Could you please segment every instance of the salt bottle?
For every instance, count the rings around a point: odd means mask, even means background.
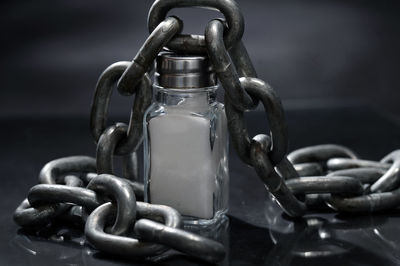
[[[144,161],[145,201],[155,204],[161,204],[170,206],[178,210],[182,215],[186,224],[211,225],[223,218],[228,209],[228,186],[229,182],[228,169],[228,147],[227,124],[224,105],[216,101],[217,80],[207,56],[188,56],[164,52],[158,55],[154,86],[156,99],[146,112],[144,119]]]

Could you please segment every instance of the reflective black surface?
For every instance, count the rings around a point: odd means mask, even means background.
[[[231,187],[229,221],[221,226],[219,240],[226,245],[228,255],[223,265],[400,265],[400,213],[396,211],[358,217],[338,215],[331,213],[312,213],[295,222],[286,218],[275,204],[271,202],[256,174],[240,162],[231,150],[230,165]],[[49,160],[60,157],[78,154],[94,155],[95,148],[89,133],[87,119],[70,117],[42,117],[33,119],[24,118],[4,119],[0,120],[0,167],[1,171],[0,202],[1,213],[0,220],[0,265],[145,265],[143,261],[134,262],[99,253],[84,242],[78,229],[68,230],[62,226],[42,230],[39,238],[30,232],[20,230],[12,220],[12,214],[15,208],[26,195],[28,189],[36,183],[39,170]],[[365,158],[377,160],[392,150],[400,147],[400,126],[374,111],[362,108],[349,108],[345,109],[325,109],[291,110],[287,111],[291,142],[291,150],[302,146],[332,142],[348,146]],[[205,264],[171,252],[167,257],[156,258],[160,265],[201,265]],[[253,134],[267,132],[267,125],[259,123],[265,119],[261,112],[253,112],[248,115],[249,132]],[[112,119],[122,121],[123,117]]]

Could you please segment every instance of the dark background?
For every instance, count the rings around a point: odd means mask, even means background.
[[[400,21],[398,1],[293,1],[237,0],[245,17],[246,27],[244,39],[260,77],[273,85],[282,98],[287,109],[313,107],[368,105],[398,116],[400,112],[399,97],[400,75],[398,66],[400,61]],[[147,12],[153,1],[126,0],[112,1],[103,0],[21,1],[2,1],[0,23],[1,27],[0,74],[1,83],[0,100],[0,116],[66,114],[88,115],[94,87],[98,77],[104,68],[115,61],[132,59],[148,34],[146,23]],[[185,21],[185,33],[202,33],[208,20],[220,14],[214,11],[194,9],[174,9],[171,13],[178,15]],[[113,97],[112,112],[116,114],[125,114],[130,109],[122,97]]]

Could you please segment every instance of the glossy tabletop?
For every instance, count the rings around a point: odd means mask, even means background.
[[[226,246],[227,256],[222,265],[400,265],[400,212],[394,211],[372,215],[352,216],[337,215],[333,212],[311,213],[295,221],[286,218],[275,204],[270,199],[263,185],[253,170],[240,162],[232,149],[230,159],[230,203],[229,220],[222,224],[218,233],[218,239]],[[39,171],[47,161],[64,156],[84,154],[94,155],[95,147],[89,133],[87,119],[76,117],[41,117],[37,118],[4,118],[0,120],[0,166],[1,172],[0,201],[0,265],[146,265],[146,261],[134,261],[108,255],[98,252],[87,244],[78,229],[70,230],[62,226],[44,229],[40,236],[20,229],[12,220],[13,211],[26,195],[30,187],[36,184]],[[377,160],[391,151],[400,147],[400,126],[395,121],[375,111],[365,108],[350,108],[287,110],[289,125],[291,150],[307,145],[327,143],[336,143],[348,146],[363,158]],[[202,261],[194,260],[171,251],[167,256],[158,258],[158,265],[204,265]],[[263,112],[253,112],[248,115],[249,133],[255,134],[268,132]],[[119,121],[124,118],[114,118]]]

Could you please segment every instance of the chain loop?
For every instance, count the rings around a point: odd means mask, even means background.
[[[90,125],[91,133],[96,143],[97,143],[99,139],[106,127],[107,123],[109,105],[112,93],[114,83],[120,78],[123,73],[129,66],[130,62],[126,61],[121,61],[112,64],[105,69],[100,76],[96,85],[95,92],[91,108],[90,121]]]
[[[248,93],[261,100],[263,104],[269,123],[272,139],[272,145],[270,153],[270,157],[273,164],[275,165],[279,164],[286,155],[288,148],[288,131],[281,101],[272,88],[269,87],[266,83],[259,79],[255,78],[247,78],[243,77],[239,80]],[[244,112],[238,110],[232,106],[229,100],[226,103],[226,112],[228,120],[228,125],[233,144],[240,158],[247,164],[252,165],[250,158],[250,138],[249,138],[244,120]]]
[[[294,164],[313,162],[325,162],[332,158],[341,157],[347,158],[358,159],[358,156],[352,151],[346,147],[334,144],[326,144],[324,145],[318,145],[301,148],[294,151],[288,154],[288,159]]]
[[[107,125],[108,111],[113,85],[129,66],[131,62],[121,61],[111,65],[102,73],[96,86],[95,93],[91,109],[90,120],[90,126],[92,135],[96,143],[105,130]],[[151,103],[152,95],[151,81],[148,75],[144,74],[141,78],[140,82],[137,86],[137,91],[134,103],[132,108],[129,125],[125,137],[120,140],[115,150],[116,154],[124,155],[135,151],[142,140],[142,126],[143,116],[145,111]]]
[[[134,193],[130,185],[122,179],[115,177],[117,176],[102,174],[96,177],[87,185],[87,189],[92,190],[105,196],[109,196],[116,201],[117,209],[117,216],[114,224],[110,230],[110,233],[114,235],[125,235],[131,230],[136,219],[136,198]]]
[[[28,200],[29,199],[24,199],[14,212],[13,219],[18,225],[22,227],[33,226],[44,225],[48,223],[52,219],[60,214],[66,210],[61,208],[62,204],[55,204],[43,205],[37,208],[32,208]]]
[[[356,197],[348,198],[344,198],[337,196],[331,196],[327,201],[328,205],[335,210],[342,212],[358,213],[362,212],[365,213],[374,212],[396,208],[400,205],[400,188],[396,189],[396,190],[389,192],[375,193]]]
[[[64,178],[66,185],[52,184],[40,184],[33,187],[28,194],[28,198],[17,209],[15,213],[15,220],[22,226],[40,225],[48,222],[62,213],[56,208],[66,203],[80,205],[71,207],[63,217],[80,222],[86,222],[85,231],[88,240],[98,249],[114,254],[145,257],[157,255],[165,251],[170,247],[206,261],[215,262],[222,260],[225,255],[224,248],[220,243],[179,229],[182,224],[180,214],[175,210],[167,206],[150,204],[142,202],[136,202],[134,193],[130,185],[126,180],[110,175],[103,174],[95,176],[91,173],[87,173],[84,179],[90,181],[87,188],[77,187],[71,187],[71,185],[82,185],[82,181],[77,177],[68,175]],[[127,234],[134,227],[136,232],[142,239],[154,238],[154,241],[168,246],[156,244],[144,243],[138,240],[122,236]],[[113,203],[104,203],[97,193],[116,199],[116,209]],[[106,221],[114,218],[115,222],[111,230],[104,229]],[[92,212],[87,218],[84,209]],[[136,210],[140,220],[135,223]],[[146,219],[153,219],[158,222],[151,221]],[[164,221],[165,225],[158,223]]]
[[[346,176],[339,176],[335,175],[330,177],[324,176],[310,176],[287,180],[286,184],[291,191],[294,195],[301,194],[329,193],[335,194],[358,195],[363,193],[364,189],[360,181],[354,178]]]
[[[148,241],[167,245],[172,248],[190,255],[207,261],[213,263],[223,260],[225,253],[224,246],[220,243],[181,229],[169,227],[159,223],[146,219],[140,219],[135,225],[135,233],[139,235],[141,239]]]
[[[69,156],[71,157],[66,157],[50,161],[44,166],[40,172],[39,177],[39,183],[46,184],[57,184],[57,178],[65,174],[76,172],[96,172],[96,161],[94,158],[87,156]]]
[[[347,176],[352,177],[358,180],[363,184],[371,184],[377,181],[380,177],[384,175],[386,171],[382,169],[378,168],[349,168],[351,169],[347,169],[330,172],[327,176]]]
[[[97,145],[96,157],[97,169],[97,174],[110,174],[114,175],[114,171],[113,162],[115,151],[118,144],[126,136],[128,128],[125,124],[121,123],[116,123],[116,124],[107,128],[101,136]],[[143,199],[144,193],[144,184],[129,179],[137,179],[137,164],[136,151],[132,154],[128,154],[123,157],[123,173],[126,180],[132,188],[138,198]]]
[[[144,186],[142,183],[134,181],[124,178],[125,181],[130,185],[133,190],[135,194],[136,198],[142,200],[144,196]],[[96,173],[87,173],[83,175],[82,174],[81,179],[87,184],[96,177],[97,177],[98,174]],[[108,174],[110,174],[109,172]]]
[[[99,174],[105,173],[112,174],[114,173],[113,160],[116,148],[118,144],[127,134],[128,126],[122,123],[117,123],[114,125],[109,127],[104,131],[99,140],[97,146],[96,154],[97,172]]]
[[[208,23],[205,32],[206,45],[210,60],[213,66],[213,69],[216,73],[231,103],[238,109],[241,111],[256,108],[258,101],[251,98],[242,87],[238,74],[224,43],[223,39],[224,25],[220,20],[213,20]]]
[[[159,21],[151,31],[149,36],[132,61],[122,75],[118,82],[117,87],[119,92],[124,95],[132,95],[136,90],[137,85],[145,74],[153,65],[153,63],[158,54],[171,39],[172,37],[181,32],[183,25],[181,21],[176,17],[169,17]]]
[[[36,208],[32,207],[28,199],[24,199],[21,203],[17,208],[14,213],[13,220],[19,225],[23,227],[30,226],[35,226],[40,225],[47,224],[55,217],[63,213],[68,210],[69,206],[65,204],[58,203],[52,204],[48,204],[37,207]],[[62,172],[67,169],[71,169],[71,161],[79,157],[77,156],[75,157],[70,157],[54,160],[46,164],[43,168],[41,172],[40,178],[47,177],[45,180],[50,180],[56,182],[57,177],[54,176],[55,172],[59,171]],[[70,176],[67,176],[63,179],[67,186],[80,185],[80,182]],[[81,157],[87,157],[85,156],[78,156]]]
[[[249,56],[246,48],[242,41],[238,41],[230,50],[229,48],[229,54],[236,68],[239,77],[253,77],[257,78],[257,74]]]
[[[88,211],[91,211],[97,207],[102,201],[99,199],[94,191],[89,189],[79,187],[75,187],[63,185],[58,185],[40,184],[31,188],[28,194],[28,200],[31,206],[35,208],[44,205],[51,203],[71,203],[82,206],[88,209]]]
[[[321,207],[324,202],[331,208],[340,212],[349,212],[353,213],[374,212],[394,208],[400,204],[400,191],[399,184],[393,183],[392,184],[384,182],[389,191],[377,192],[371,189],[373,185],[386,176],[391,176],[393,181],[396,179],[396,172],[399,166],[394,166],[398,155],[397,151],[392,152],[379,162],[357,159],[354,153],[344,147],[335,145],[322,145],[305,148],[292,152],[288,157],[295,162],[315,161],[326,166],[325,171],[329,171],[326,177],[301,177],[293,181],[288,179],[287,183],[288,187],[296,194],[301,193],[307,193],[307,183],[311,179],[326,178],[325,185],[321,179],[321,186],[326,185],[326,191],[313,191],[321,194],[307,194],[305,202],[307,207],[313,209]],[[357,182],[364,185],[361,195],[355,197],[348,193],[352,191],[360,194],[356,188],[350,189],[348,183],[339,181],[338,175],[340,179],[344,177],[353,179],[353,181],[347,181],[355,184]],[[337,156],[354,158],[333,158]],[[340,169],[335,171],[330,171],[333,169]],[[327,184],[333,182],[330,186]],[[336,186],[337,191],[334,191]]]
[[[189,7],[194,7],[213,8],[219,10],[225,17],[229,27],[229,29],[224,38],[225,46],[229,49],[235,45],[242,37],[244,30],[244,20],[240,10],[236,2],[232,0],[221,0],[217,1],[213,0],[156,0],[150,9],[148,16],[148,24],[149,32],[153,32],[156,27],[166,16],[169,11],[174,8]],[[170,49],[177,52],[193,54],[206,53],[206,45],[204,36],[196,35],[176,35],[166,46]]]
[[[372,168],[389,169],[391,165],[389,164],[378,162],[367,160],[356,159],[344,158],[330,158],[326,163],[327,169],[331,171],[335,171],[344,169],[355,168]]]
[[[93,211],[88,218],[85,227],[85,235],[89,242],[95,246],[99,250],[116,255],[132,257],[145,257],[154,256],[165,252],[168,248],[159,244],[145,243],[133,238],[121,236],[112,235],[104,232],[104,228],[107,220],[113,213],[113,207],[111,203],[105,203]],[[181,217],[175,210],[169,207],[160,205],[155,205],[137,202],[137,216],[152,219],[156,218],[164,220],[166,225],[170,227],[177,228],[181,227]]]
[[[63,180],[60,180],[64,175],[75,172],[88,172],[96,169],[94,158],[87,156],[72,156],[58,159],[48,162],[41,170],[39,176],[39,182],[43,184],[56,184],[62,181],[62,182],[68,186],[81,186],[81,182],[74,177],[68,175],[63,178]],[[37,210],[31,207],[29,203],[27,204],[22,202],[20,207],[15,213],[14,220],[22,226],[28,226],[31,224],[36,224],[47,223],[55,217],[67,211],[71,207],[65,204],[55,204],[46,206],[42,206]],[[18,210],[22,211],[19,214]]]
[[[281,207],[289,216],[296,217],[303,215],[306,209],[306,206],[296,198],[286,185],[282,177],[275,171],[273,166],[269,158],[268,152],[270,148],[271,144],[270,138],[266,135],[256,135],[251,143],[251,152],[250,152],[252,164],[260,178]]]
[[[384,157],[381,161],[381,163],[392,163],[392,164],[386,173],[378,180],[371,186],[371,192],[386,192],[392,190],[400,185],[400,150],[396,150]]]

